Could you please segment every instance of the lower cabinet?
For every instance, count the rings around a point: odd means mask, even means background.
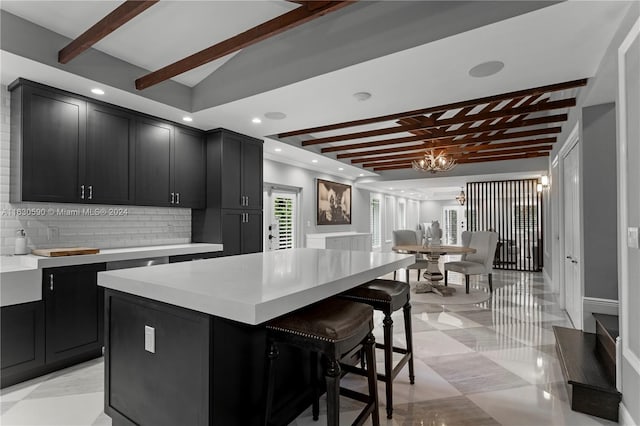
[[[261,252],[263,247],[263,236],[262,229],[263,225],[262,210],[249,210],[245,211],[239,210],[222,210],[222,240],[224,247],[224,256]]]
[[[49,363],[80,355],[89,352],[101,351],[103,344],[103,288],[97,286],[97,272],[105,270],[105,263],[86,265],[43,269],[43,298],[45,302],[46,361]]]
[[[22,380],[29,371],[43,367],[45,362],[44,307],[43,301],[32,302],[9,306],[0,308],[0,362],[2,382],[2,387]]]
[[[0,336],[1,376],[1,388],[32,378],[102,355],[104,322],[103,316],[104,290],[97,286],[97,272],[105,270],[105,263],[43,269],[42,296],[44,300],[0,308],[1,332]]]

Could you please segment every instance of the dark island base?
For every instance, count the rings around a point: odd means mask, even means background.
[[[194,425],[254,425],[263,424],[266,335],[263,326],[251,326],[113,290],[105,289],[105,413],[112,418],[114,426],[139,424],[168,425],[185,424]],[[288,424],[311,404],[309,355],[294,348],[283,347],[279,358],[274,404],[275,424]],[[155,354],[145,350],[145,325],[155,329]]]

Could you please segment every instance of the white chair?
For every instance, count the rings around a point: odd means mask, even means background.
[[[492,292],[492,269],[498,238],[497,232],[472,232],[466,231],[462,233],[462,241],[464,246],[476,249],[476,252],[463,255],[460,261],[447,262],[444,264],[445,274],[445,286],[448,285],[448,272],[452,271],[464,274],[465,276],[466,293],[469,294],[469,275],[488,274],[488,279],[490,292]]]
[[[394,230],[392,236],[393,242],[393,246],[404,245],[421,245],[421,241],[419,241],[418,234],[415,230]],[[419,282],[421,274],[420,273],[421,269],[427,269],[428,263],[427,259],[423,259],[421,255],[416,255],[416,262],[406,268],[407,279],[407,283],[409,283],[409,270],[413,269],[418,271],[417,279]],[[394,271],[394,281],[396,278],[396,271]]]

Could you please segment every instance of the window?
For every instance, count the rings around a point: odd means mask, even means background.
[[[294,221],[293,198],[285,195],[279,195],[274,198],[274,218],[278,224],[278,230],[277,247],[274,249],[286,249],[294,247]]]
[[[398,204],[398,216],[397,229],[406,229],[406,205],[404,201],[399,201]]]
[[[443,231],[444,243],[448,245],[454,245],[458,244],[458,213],[457,208],[444,208],[443,214],[444,218]]]
[[[371,199],[370,208],[370,228],[372,235],[372,245],[375,249],[381,247],[381,232],[380,209],[380,200],[376,199]]]

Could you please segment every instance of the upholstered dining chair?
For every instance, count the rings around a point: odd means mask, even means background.
[[[421,241],[419,241],[418,234],[415,230],[394,230],[392,236],[393,246],[404,245],[421,245]],[[417,279],[419,282],[421,269],[426,269],[428,264],[427,259],[423,258],[422,255],[416,254],[416,262],[406,268],[407,279],[407,283],[409,283],[409,270],[417,270],[418,274]],[[394,281],[396,278],[396,271],[394,271]]]
[[[462,234],[462,242],[465,247],[475,248],[476,252],[463,255],[460,261],[447,262],[444,264],[445,274],[444,276],[445,286],[448,285],[448,272],[451,271],[460,273],[465,275],[465,279],[466,293],[469,294],[469,275],[476,275],[487,274],[490,292],[492,292],[492,269],[498,238],[498,234],[495,232],[484,231],[480,232],[474,232],[464,231]]]

